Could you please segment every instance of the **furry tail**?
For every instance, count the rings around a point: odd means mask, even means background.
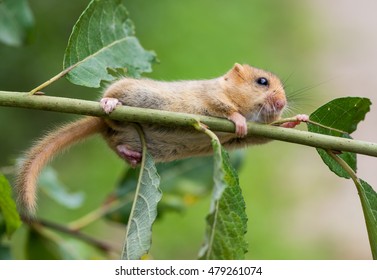
[[[44,166],[52,159],[54,155],[62,151],[71,145],[91,135],[102,131],[105,127],[103,120],[95,117],[87,117],[64,126],[52,132],[38,142],[27,152],[24,160],[19,170],[16,185],[17,202],[20,212],[28,216],[32,216],[35,212],[36,208],[36,192],[38,175]]]

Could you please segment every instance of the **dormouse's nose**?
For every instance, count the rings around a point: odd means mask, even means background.
[[[276,98],[275,102],[274,103],[274,107],[278,110],[280,111],[281,110],[286,106],[286,100],[281,98]]]

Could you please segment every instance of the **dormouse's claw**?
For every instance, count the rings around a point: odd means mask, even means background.
[[[110,114],[116,107],[117,105],[121,105],[121,102],[116,98],[109,98],[105,97],[100,100],[101,109],[102,108],[106,114]]]

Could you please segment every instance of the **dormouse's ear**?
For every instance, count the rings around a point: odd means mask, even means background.
[[[244,74],[244,68],[241,64],[237,63],[235,63],[235,64],[231,70],[225,75],[225,79],[227,80],[231,78],[237,80],[243,80],[245,79]]]
[[[236,62],[233,68],[233,70],[239,73],[241,73],[243,70],[243,66],[241,64],[237,63]]]

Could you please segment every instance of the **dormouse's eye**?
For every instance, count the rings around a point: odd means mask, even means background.
[[[257,84],[264,86],[268,86],[269,84],[269,82],[267,78],[261,77],[256,80]]]

